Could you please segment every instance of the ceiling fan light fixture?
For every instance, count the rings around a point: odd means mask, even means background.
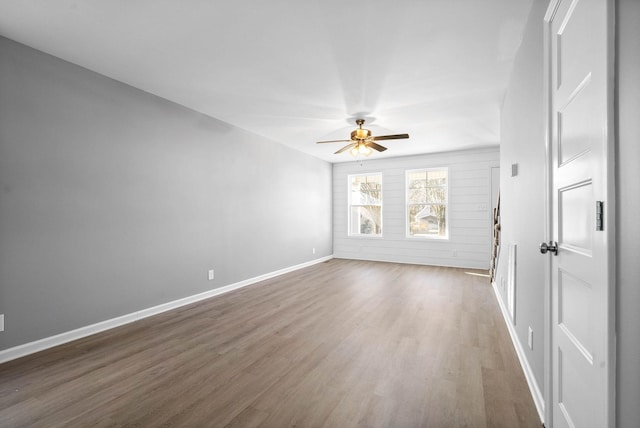
[[[368,157],[372,152],[371,148],[363,141],[361,141],[354,145],[350,152],[353,157],[357,157],[360,155],[364,155],[362,156]]]

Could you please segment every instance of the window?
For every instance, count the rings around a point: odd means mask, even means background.
[[[408,236],[413,237],[440,238],[448,238],[448,217],[447,213],[448,195],[448,168],[434,168],[433,169],[411,170],[406,172],[407,194],[407,214]]]
[[[349,235],[382,236],[382,173],[373,173],[375,174],[357,175],[349,175]]]

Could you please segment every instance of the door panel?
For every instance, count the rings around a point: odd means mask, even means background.
[[[555,57],[557,65],[557,81],[556,88],[560,89],[562,85],[568,88],[574,88],[578,86],[576,79],[581,80],[581,74],[583,78],[585,71],[589,70],[590,40],[590,35],[584,33],[584,29],[590,25],[590,11],[581,5],[578,8],[578,2],[573,2],[566,0],[560,3],[557,16],[560,16],[560,21],[556,21],[556,31],[554,32],[555,42],[557,48]]]
[[[592,326],[593,312],[590,296],[592,292],[591,286],[588,282],[576,277],[570,273],[560,270],[559,274],[558,291],[558,324],[562,331],[577,349],[581,351],[586,359],[591,363],[593,359],[593,324]]]
[[[585,370],[589,370],[589,365],[579,358],[571,348],[567,348],[566,353],[558,348],[558,409],[554,424],[554,428],[563,427],[574,427],[578,428],[596,426],[589,423],[591,415],[590,409],[584,407],[584,403],[581,398],[583,391],[587,390],[591,387],[587,379],[582,376]]]
[[[591,108],[589,101],[593,99],[594,94],[590,93],[595,89],[591,83],[591,73],[580,83],[580,85],[570,97],[568,103],[561,108],[558,114],[558,146],[559,154],[558,158],[561,165],[565,165],[579,156],[587,153],[591,147],[593,143],[590,139],[594,134],[593,130],[585,129],[585,127],[596,126],[596,124],[585,124],[583,121],[584,117],[588,115]]]
[[[558,226],[558,241],[562,243],[566,248],[571,247],[572,250],[579,251],[586,255],[592,255],[593,228],[591,226],[593,224],[593,208],[590,202],[594,200],[592,183],[591,180],[558,190],[558,209],[561,223]]]

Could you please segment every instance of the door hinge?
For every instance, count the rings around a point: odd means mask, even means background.
[[[603,231],[604,229],[604,202],[602,201],[596,201],[596,231]]]

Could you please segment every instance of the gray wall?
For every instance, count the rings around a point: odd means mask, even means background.
[[[544,202],[545,146],[543,110],[543,20],[548,1],[535,0],[532,5],[521,46],[517,55],[502,110],[500,159],[501,167],[501,248],[496,280],[503,302],[507,303],[507,289],[503,287],[508,277],[508,250],[510,245],[517,245],[515,279],[515,330],[541,391],[544,384],[544,355],[543,351],[544,335],[544,258],[539,255],[538,244],[546,239]],[[534,330],[533,350],[527,346],[528,326]],[[518,174],[511,177],[511,164],[517,164]]]
[[[1,350],[332,254],[331,165],[250,133],[6,39],[0,37],[0,313],[5,313],[5,332],[0,333]],[[215,268],[215,281],[207,281],[207,269]]]
[[[617,95],[617,178],[617,234],[617,321],[617,419],[619,428],[637,428],[640,424],[640,334],[638,330],[640,323],[640,171],[640,70],[640,2],[636,0],[618,0],[617,5]]]
[[[417,156],[376,159],[335,164],[333,170],[334,226],[334,256],[344,258],[488,269],[490,262],[493,223],[491,185],[491,167],[499,167],[499,152],[497,148],[448,152]],[[406,238],[405,170],[448,166],[449,178],[449,240]],[[348,236],[348,175],[378,172],[383,175],[383,238]]]

